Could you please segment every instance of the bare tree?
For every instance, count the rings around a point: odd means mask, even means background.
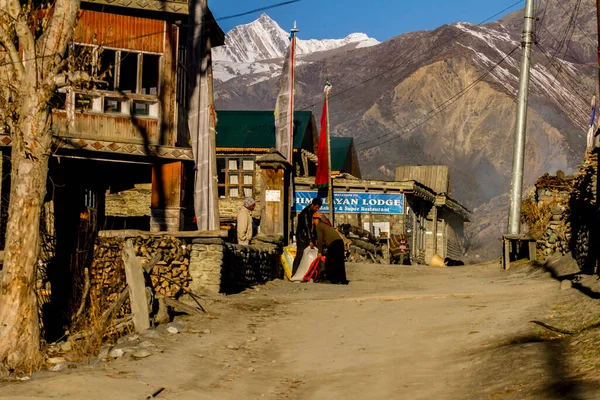
[[[30,372],[38,366],[41,360],[37,302],[34,285],[35,271],[39,253],[39,232],[40,216],[46,189],[48,166],[52,143],[51,120],[51,99],[58,86],[69,80],[64,77],[66,64],[65,56],[68,44],[72,37],[77,20],[80,4],[80,0],[51,0],[47,2],[19,0],[0,0],[0,51],[4,59],[0,68],[0,116],[3,129],[9,132],[12,138],[10,202],[2,279],[0,283],[0,374],[10,372]]]

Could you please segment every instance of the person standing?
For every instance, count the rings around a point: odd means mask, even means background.
[[[313,222],[317,236],[318,257],[322,256],[325,247],[327,250],[325,261],[325,277],[331,284],[349,284],[346,275],[345,266],[344,241],[338,232],[331,226],[327,223],[328,219],[320,212],[316,212],[313,216]]]
[[[252,212],[255,208],[255,200],[249,197],[244,199],[243,206],[240,210],[237,217],[237,232],[238,244],[245,245],[249,245],[253,235],[253,223]]]
[[[301,262],[304,252],[307,247],[314,248],[316,241],[316,235],[313,227],[312,220],[313,214],[319,210],[322,205],[322,199],[317,197],[313,199],[309,205],[305,207],[299,215],[298,220],[296,234],[296,239],[297,249],[296,256],[294,259],[292,271],[292,276],[295,274]]]

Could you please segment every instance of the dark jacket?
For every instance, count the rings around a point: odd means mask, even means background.
[[[312,217],[315,212],[311,210],[310,205],[303,209],[303,211],[299,214],[298,219],[296,234],[296,240],[298,244],[309,245],[310,242],[316,243],[316,234],[313,228],[312,221]]]
[[[324,248],[329,246],[335,241],[342,239],[339,233],[332,227],[321,221],[315,228],[318,237],[317,244],[318,252],[322,254]]]

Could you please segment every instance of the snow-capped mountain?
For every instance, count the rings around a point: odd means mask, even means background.
[[[281,68],[282,61],[289,45],[289,34],[266,14],[262,14],[258,19],[251,23],[238,26],[226,34],[225,46],[213,49],[214,71],[214,78],[218,81],[223,82],[242,75],[259,74],[251,82],[256,83],[278,74]],[[323,39],[297,40],[297,52],[299,64],[305,63],[317,55],[341,49],[346,50],[377,45],[378,41],[362,33],[353,33],[342,39]]]

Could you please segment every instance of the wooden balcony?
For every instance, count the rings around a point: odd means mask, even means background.
[[[53,125],[54,135],[59,137],[89,139],[127,143],[148,144],[156,145],[161,144],[161,135],[159,121],[155,119],[144,119],[112,115],[85,113],[76,113],[72,119],[68,118],[67,113],[63,111],[58,111],[53,113]]]
[[[140,156],[155,156],[165,158],[183,160],[193,160],[191,148],[183,147],[175,147],[176,135],[176,121],[168,120],[164,124],[160,119],[160,105],[158,97],[128,94],[117,96],[111,92],[88,92],[74,93],[66,93],[64,107],[53,111],[52,127],[57,146],[62,149],[85,150],[97,152],[112,153]]]

